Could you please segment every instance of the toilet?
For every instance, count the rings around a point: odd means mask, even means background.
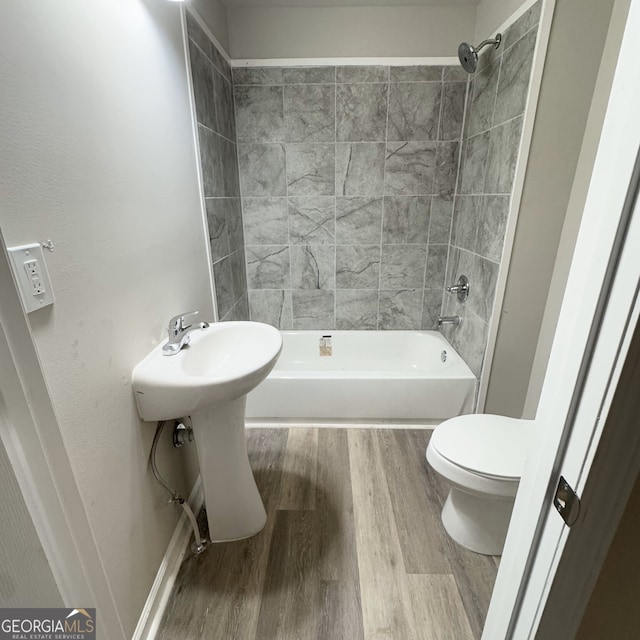
[[[435,428],[426,451],[426,458],[431,467],[450,484],[450,491],[442,512],[442,522],[449,536],[459,544],[477,553],[496,556],[501,555],[528,447],[533,431],[533,421],[486,414],[474,414],[455,417],[445,421]]]

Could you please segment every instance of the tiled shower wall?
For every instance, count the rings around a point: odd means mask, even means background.
[[[541,7],[539,1],[506,30],[500,47],[481,55],[477,71],[471,78],[465,118],[465,127],[460,174],[456,195],[447,274],[447,281],[454,283],[462,273],[470,278],[470,295],[465,304],[460,304],[454,295],[444,295],[443,315],[459,314],[463,319],[458,328],[448,325],[442,331],[478,377],[481,373],[498,278],[520,144]]]
[[[198,128],[199,148],[215,285],[215,295],[219,320],[249,320],[249,315],[246,280],[244,242],[238,173],[232,76],[228,63],[191,15],[187,11],[187,24],[189,39],[189,54]]]
[[[436,66],[400,67],[332,67],[234,68],[236,119],[251,318],[285,329],[434,329],[441,306],[457,172],[467,76],[458,68]]]

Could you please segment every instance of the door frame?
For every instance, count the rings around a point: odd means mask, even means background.
[[[632,63],[636,37],[640,29],[640,0],[632,0],[581,226],[535,423],[535,443],[526,462],[482,638],[533,638],[546,606],[549,617],[556,603],[548,600],[549,588],[554,579],[564,582],[566,604],[570,600],[577,611],[586,604],[585,575],[597,575],[604,554],[632,487],[638,462],[626,430],[633,425],[608,427],[606,446],[626,452],[627,459],[606,461],[593,469],[593,474],[618,474],[617,491],[606,495],[591,494],[587,510],[611,519],[590,536],[590,546],[599,552],[583,559],[585,572],[577,572],[561,561],[569,531],[551,505],[560,472],[579,493],[589,480],[598,482],[598,475],[588,476],[637,321],[637,288],[640,281],[640,257],[637,250],[640,239],[640,212],[635,205],[640,175],[637,160],[640,147],[640,126],[634,109],[640,98],[640,81]]]
[[[127,640],[67,454],[27,317],[23,309],[13,277],[4,239],[0,228],[0,363],[0,435],[64,603],[67,607],[95,606],[101,636],[116,640]]]

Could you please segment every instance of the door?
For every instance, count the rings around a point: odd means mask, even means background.
[[[533,638],[546,604],[551,613],[554,604],[546,601],[554,578],[563,579],[571,591],[567,599],[585,598],[585,573],[560,563],[570,531],[553,507],[553,498],[561,473],[579,494],[586,486],[604,426],[622,443],[632,425],[612,427],[606,422],[638,317],[637,289],[640,278],[640,216],[636,202],[639,169],[636,160],[640,146],[640,124],[636,107],[640,100],[640,78],[634,65],[640,22],[640,0],[632,0],[584,214],[535,423],[535,441],[525,467],[483,636],[487,640]],[[617,491],[607,492],[608,501],[592,502],[588,510],[608,509],[608,516],[620,515],[635,478],[633,440],[628,439],[623,454],[594,469],[594,474],[617,470]],[[584,569],[606,551],[612,521],[607,519],[597,537],[591,535],[592,553],[582,564]],[[545,636],[567,639],[573,637],[568,623],[561,635]]]

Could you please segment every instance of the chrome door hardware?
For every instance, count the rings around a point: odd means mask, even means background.
[[[461,275],[458,280],[456,285],[446,287],[446,292],[457,294],[458,301],[463,303],[467,300],[469,293],[469,281],[466,275]]]
[[[555,507],[564,521],[568,526],[572,526],[576,521],[578,517],[580,509],[580,499],[565,479],[561,475],[556,491],[553,502]]]

